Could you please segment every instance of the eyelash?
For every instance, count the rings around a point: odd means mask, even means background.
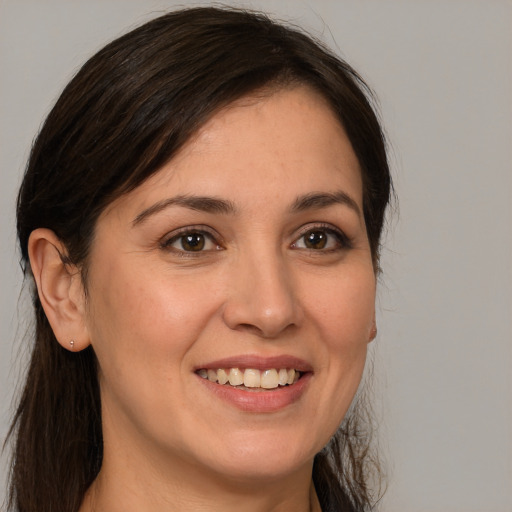
[[[296,240],[291,246],[293,248],[299,250],[307,250],[313,253],[330,253],[353,248],[352,247],[352,243],[348,236],[341,230],[331,225],[321,223],[319,224],[308,224],[301,229],[299,235]],[[298,240],[303,240],[309,234],[315,233],[316,232],[324,233],[335,238],[336,242],[336,246],[331,248],[323,249],[317,249],[297,247]],[[325,244],[329,244],[328,240]]]
[[[352,248],[351,240],[340,230],[328,224],[308,224],[301,229],[298,236],[290,246],[293,250],[305,250],[312,253],[330,253]],[[224,249],[221,243],[217,242],[218,236],[201,226],[196,227],[192,226],[187,226],[171,234],[170,238],[165,238],[160,245],[162,249],[174,252],[181,257],[197,257],[206,252],[213,252]],[[335,247],[323,248],[317,249],[297,246],[299,241],[304,239],[305,236],[316,232],[323,233],[328,235],[325,245],[329,245],[329,237],[335,237]],[[187,250],[183,247],[184,237],[188,235],[200,235],[204,237],[205,243],[209,242],[215,245],[214,249],[201,249],[197,251]],[[181,240],[181,248],[172,247],[173,244]]]
[[[196,257],[205,252],[210,252],[223,249],[222,245],[217,242],[217,236],[206,229],[202,226],[200,227],[189,226],[182,228],[176,232],[172,233],[170,237],[163,240],[161,244],[161,248],[175,253],[182,257]],[[205,241],[209,241],[216,246],[215,249],[211,249],[194,251],[186,251],[183,247],[184,238],[188,235],[200,235],[204,237]],[[181,241],[182,248],[173,248],[172,245],[176,242]]]

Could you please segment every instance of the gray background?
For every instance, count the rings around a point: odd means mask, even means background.
[[[264,9],[301,24],[333,46],[366,77],[378,94],[390,141],[393,170],[401,212],[392,216],[383,257],[384,274],[379,289],[379,335],[374,345],[376,374],[375,391],[382,449],[388,460],[389,489],[380,509],[385,512],[499,512],[512,511],[512,260],[511,256],[512,68],[512,2],[504,0],[416,0],[266,1],[230,2]],[[10,402],[23,361],[27,320],[21,321],[25,307],[20,295],[21,279],[15,247],[14,212],[15,194],[32,139],[58,93],[80,64],[107,41],[178,3],[169,1],[133,0],[50,1],[0,0],[0,437],[4,437],[11,412]]]

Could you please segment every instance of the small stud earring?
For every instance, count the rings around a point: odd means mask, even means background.
[[[74,340],[70,340],[69,345],[70,343],[71,349],[72,350],[74,349],[74,345],[75,341]]]

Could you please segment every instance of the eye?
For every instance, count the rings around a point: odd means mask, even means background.
[[[212,235],[203,231],[195,230],[189,230],[187,231],[183,231],[175,235],[168,239],[163,243],[163,247],[182,252],[198,252],[218,250],[221,249],[220,245],[216,243]]]
[[[331,251],[349,247],[349,242],[347,238],[342,232],[329,227],[323,227],[319,226],[308,229],[292,244],[292,248],[297,249],[303,249],[321,251]]]

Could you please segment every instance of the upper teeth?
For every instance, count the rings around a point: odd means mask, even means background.
[[[251,369],[228,368],[230,369],[200,369],[197,373],[202,377],[212,382],[217,382],[224,385],[228,383],[232,386],[238,386],[243,385],[249,388],[256,388],[273,389],[278,387],[292,384],[298,380],[300,376],[300,372],[293,369],[269,369],[265,370]]]

